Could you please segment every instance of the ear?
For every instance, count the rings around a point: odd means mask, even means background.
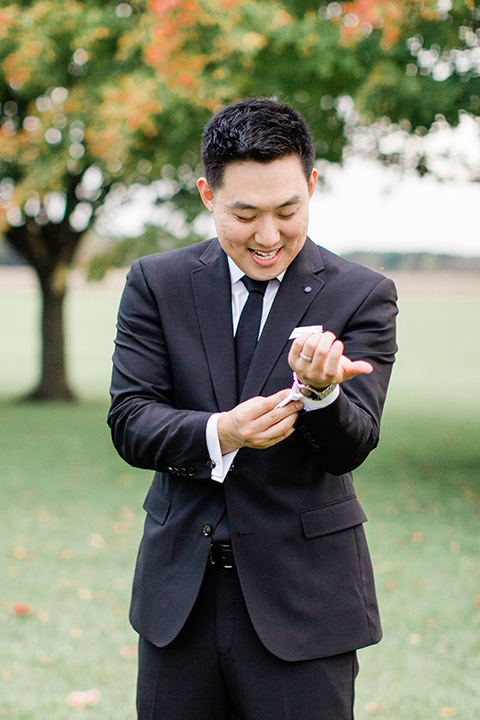
[[[318,171],[314,168],[310,177],[308,184],[308,189],[309,199],[312,197],[318,177]]]
[[[209,211],[213,212],[214,207],[213,196],[212,192],[205,177],[200,177],[197,182],[197,186],[202,200],[204,204]]]

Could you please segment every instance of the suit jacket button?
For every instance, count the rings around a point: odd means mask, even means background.
[[[307,429],[305,425],[300,425],[298,428],[299,432],[304,433],[308,430]]]
[[[233,461],[232,462],[230,465],[228,472],[232,472],[235,468],[235,465]]]
[[[167,472],[172,473],[173,473],[173,468],[170,466],[166,468]]]
[[[188,467],[187,468],[187,475],[190,477],[192,477],[196,475],[196,471],[194,467],[190,466]]]
[[[180,475],[184,477],[187,476],[187,472],[186,468],[182,467],[180,469]]]
[[[180,475],[180,472],[178,468],[177,467],[173,467],[172,469],[174,474],[178,476]]]
[[[211,469],[215,468],[216,464],[213,460],[208,460],[206,464],[209,469]]]
[[[212,529],[210,525],[208,524],[204,524],[202,529],[203,535],[207,537],[211,535],[212,531]]]

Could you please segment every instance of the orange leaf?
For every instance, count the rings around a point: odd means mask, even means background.
[[[96,689],[93,689],[85,691],[74,691],[70,693],[66,700],[67,704],[75,708],[76,709],[80,709],[87,705],[90,706],[94,706],[98,704],[100,700],[101,694],[100,690]]]
[[[370,702],[365,705],[365,708],[366,712],[371,713],[381,713],[383,709],[381,706],[374,702]]]
[[[136,658],[138,654],[138,651],[137,646],[125,646],[120,649],[120,654],[123,658],[128,660]]]
[[[28,615],[32,613],[33,607],[31,603],[14,603],[11,607],[11,611],[14,615],[21,616]]]

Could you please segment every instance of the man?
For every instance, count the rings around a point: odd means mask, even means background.
[[[370,562],[362,525],[366,518],[354,492],[351,473],[378,443],[380,417],[394,356],[395,291],[391,280],[333,255],[307,238],[308,206],[317,178],[312,140],[304,120],[293,109],[272,99],[250,99],[233,104],[215,115],[204,131],[202,151],[205,174],[197,183],[204,204],[214,215],[218,238],[191,247],[135,261],[129,274],[119,313],[109,419],[116,448],[127,462],[156,472],[144,505],[147,515],[134,581],[131,622],[140,635],[137,707],[140,720],[352,720],[353,688],[357,670],[356,649],[379,641],[381,634]]]

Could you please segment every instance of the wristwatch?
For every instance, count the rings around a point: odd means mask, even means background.
[[[311,399],[317,401],[323,400],[333,393],[336,388],[336,384],[332,384],[328,386],[322,390],[318,390],[308,385],[301,382],[295,372],[295,381],[300,390],[305,398]],[[302,391],[304,390],[308,391],[308,394]]]

